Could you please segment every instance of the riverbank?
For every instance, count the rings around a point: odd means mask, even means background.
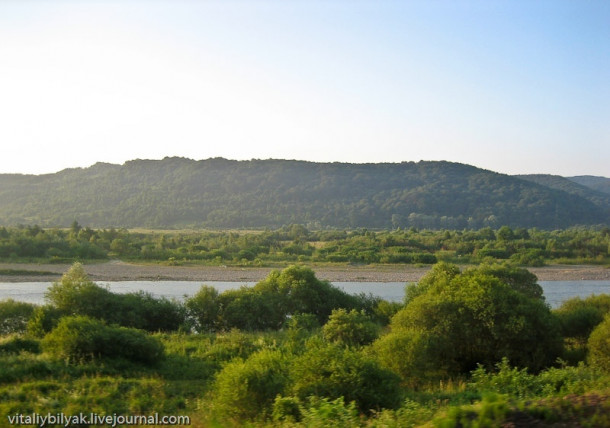
[[[92,279],[99,282],[110,281],[162,280],[187,281],[211,281],[254,282],[264,279],[274,268],[267,267],[255,268],[244,268],[232,266],[172,266],[135,264],[118,261],[111,261],[106,263],[86,264],[85,269]],[[331,266],[313,267],[317,277],[325,280],[342,282],[417,282],[431,267],[421,267],[410,265],[378,265],[376,266]],[[610,269],[602,266],[588,265],[556,265],[528,269],[542,281],[610,280]],[[0,275],[0,282],[47,282],[56,281],[70,268],[70,264],[30,264],[0,263],[0,271],[14,270],[19,273],[10,275]]]

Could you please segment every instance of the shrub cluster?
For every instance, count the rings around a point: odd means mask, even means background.
[[[82,316],[70,316],[62,318],[56,328],[46,335],[42,342],[44,350],[55,357],[74,362],[103,358],[119,358],[143,364],[153,364],[159,361],[163,356],[163,346],[159,341],[146,333],[132,328],[109,326],[98,320]]]

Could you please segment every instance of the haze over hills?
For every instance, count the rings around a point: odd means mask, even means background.
[[[573,181],[579,184],[610,195],[610,178],[595,176],[586,175],[582,176],[569,177],[569,180]]]
[[[576,225],[610,224],[610,198],[607,194],[578,183],[576,179],[542,175],[509,176],[463,164],[441,161],[374,164],[322,163],[287,160],[264,160],[236,161],[218,158],[197,161],[174,157],[161,160],[134,160],[121,165],[99,163],[87,168],[67,169],[54,174],[36,175],[0,174],[0,225],[37,224],[44,226],[67,226],[75,220],[90,227],[139,227],[162,228],[197,227],[220,228],[272,228],[292,223],[306,224],[311,227],[370,228],[416,227],[421,228],[474,228],[507,225],[515,227],[561,228]]]

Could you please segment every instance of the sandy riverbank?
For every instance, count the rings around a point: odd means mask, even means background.
[[[235,281],[254,282],[265,278],[273,268],[253,268],[202,266],[177,266],[143,265],[112,261],[111,262],[85,265],[86,271],[94,281],[167,280],[202,281]],[[318,278],[332,281],[355,282],[359,281],[382,282],[417,282],[430,268],[407,265],[401,266],[359,266],[313,267]],[[576,280],[610,280],[610,269],[601,266],[583,265],[557,265],[530,269],[541,281]],[[49,275],[0,275],[0,282],[44,282],[57,280],[69,269],[70,265],[64,264],[18,264],[0,263],[0,269],[24,270],[49,272]]]

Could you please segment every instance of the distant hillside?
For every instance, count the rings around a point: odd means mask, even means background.
[[[610,194],[610,178],[595,176],[587,176],[582,176],[568,177],[568,179],[579,184],[590,188],[603,193]]]
[[[606,207],[610,206],[610,193],[605,193],[590,186],[578,182],[572,178],[567,178],[559,176],[543,174],[537,174],[533,175],[519,175],[517,177],[540,184],[553,189],[564,191],[571,194],[577,195],[586,199],[601,207]],[[593,177],[607,180],[610,184],[610,179],[605,179],[602,177]]]
[[[166,158],[162,160],[136,160],[117,165],[99,163],[85,169],[70,169],[48,175],[0,175],[0,224],[37,224],[45,226],[67,226],[75,219],[81,224],[93,227],[140,227],[163,228],[188,226],[218,228],[278,227],[285,224],[300,223],[315,227],[357,227],[380,228],[402,227],[435,228],[458,228],[508,225],[518,227],[558,228],[581,224],[609,224],[609,203],[595,202],[587,195],[461,164],[446,162],[430,162],[383,164],[317,163],[283,160],[232,161],[220,158],[197,161],[183,158]]]

